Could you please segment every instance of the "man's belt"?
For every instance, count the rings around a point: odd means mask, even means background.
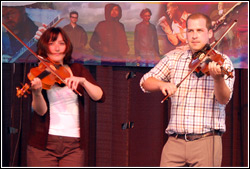
[[[198,139],[210,136],[217,135],[221,136],[222,134],[223,133],[218,130],[215,130],[213,133],[213,131],[205,133],[206,134],[178,134],[176,133],[169,135],[176,138],[184,139],[186,141],[191,141],[198,140]]]

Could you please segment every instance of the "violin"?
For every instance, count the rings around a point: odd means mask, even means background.
[[[31,81],[35,78],[37,77],[41,79],[42,84],[42,88],[46,90],[51,89],[51,88],[55,83],[62,84],[67,77],[70,77],[70,73],[68,72],[66,68],[59,64],[54,64],[50,62],[45,65],[44,63],[40,63],[37,67],[32,68],[28,74],[27,75],[28,79]],[[28,96],[24,94],[27,92],[27,93],[31,93],[28,91],[31,85],[30,86],[30,81],[29,83],[25,83],[22,88],[17,87],[16,89],[17,91],[16,95],[19,99],[22,96],[26,97]],[[55,71],[52,74],[47,68],[47,66],[48,66]],[[56,73],[57,75],[57,76],[53,74]]]
[[[217,53],[213,50],[211,50],[209,54],[206,56],[205,61],[204,61],[200,63],[200,58],[204,58],[203,57],[211,48],[209,44],[206,44],[204,48],[203,49],[199,51],[194,53],[192,56],[193,59],[192,60],[189,65],[189,68],[194,69],[192,68],[196,67],[194,71],[194,73],[198,76],[196,77],[201,77],[205,74],[209,76],[210,74],[208,68],[208,67],[209,62],[215,61],[218,65],[220,65],[221,70],[223,75],[227,75],[229,79],[230,78],[233,78],[233,73],[229,71],[230,67],[226,69],[222,66],[225,60],[221,55]]]

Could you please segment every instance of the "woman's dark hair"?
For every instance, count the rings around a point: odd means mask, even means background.
[[[49,41],[51,41],[53,42],[57,40],[59,34],[61,34],[64,42],[65,42],[66,46],[65,53],[64,51],[65,56],[63,60],[63,64],[69,64],[71,60],[72,56],[73,47],[71,42],[69,38],[63,29],[59,27],[50,27],[52,28],[48,28],[42,35],[39,40],[37,44],[37,54],[43,57],[43,58],[47,58],[49,56],[46,54],[50,53],[48,46]]]

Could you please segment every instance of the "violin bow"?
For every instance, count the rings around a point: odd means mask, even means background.
[[[206,54],[202,53],[199,58],[199,61],[189,73],[176,85],[177,89],[185,79],[192,73],[196,70],[196,69],[201,63],[207,55],[209,55],[214,48],[225,36],[235,25],[237,22],[237,20],[234,20],[234,21],[230,26],[225,32],[217,41],[213,42],[213,44],[209,51]],[[167,94],[161,102],[162,103],[170,96],[168,95]]]
[[[22,54],[27,51],[27,48],[26,47],[22,47],[9,61],[9,63],[13,63],[19,58],[23,55]],[[54,27],[61,22],[64,18],[60,18],[60,16],[58,16],[54,19],[53,20],[53,21],[48,24],[46,28],[53,27]],[[32,47],[35,43],[36,41],[37,43],[37,40],[34,36],[28,43],[27,41],[27,46]]]

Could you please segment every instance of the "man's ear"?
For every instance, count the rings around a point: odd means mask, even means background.
[[[213,36],[213,30],[211,28],[208,33],[209,33],[209,38],[210,40]]]

